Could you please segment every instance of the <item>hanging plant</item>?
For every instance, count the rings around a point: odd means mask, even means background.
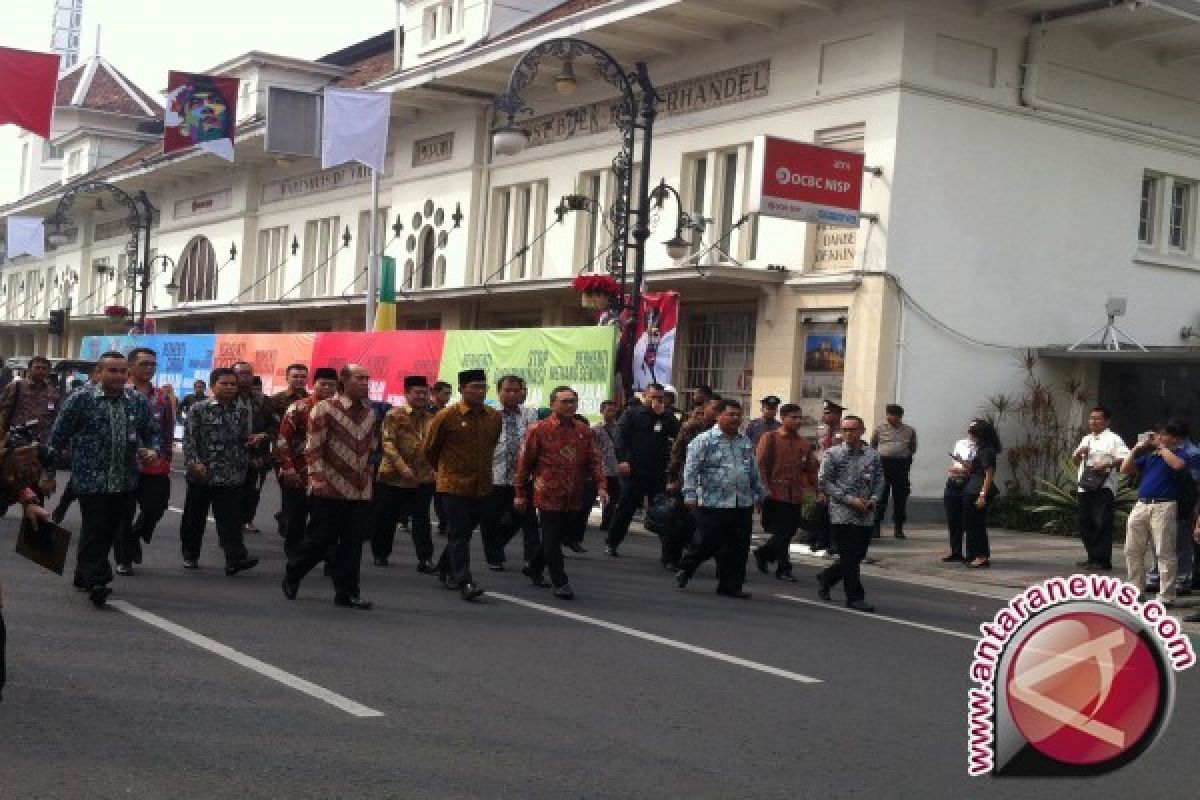
[[[600,294],[615,298],[622,294],[621,286],[612,276],[605,274],[579,274],[572,280],[572,287],[575,291],[585,294]]]

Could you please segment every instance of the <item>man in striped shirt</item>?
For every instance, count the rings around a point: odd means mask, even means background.
[[[360,598],[359,585],[363,533],[370,529],[373,474],[371,458],[375,445],[377,416],[369,401],[369,374],[365,368],[352,364],[344,367],[340,375],[342,390],[338,395],[315,405],[310,417],[305,449],[309,470],[308,481],[310,522],[303,541],[289,561],[281,587],[287,599],[294,599],[301,580],[324,558],[331,545],[336,545],[333,568],[336,606],[369,610],[373,604]]]

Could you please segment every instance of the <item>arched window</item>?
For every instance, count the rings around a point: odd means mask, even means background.
[[[209,240],[203,236],[196,236],[188,243],[183,252],[178,265],[179,277],[178,281],[179,287],[177,298],[178,302],[210,301],[216,298],[216,261],[215,252]]]
[[[417,284],[418,288],[433,288],[435,284],[435,271],[436,237],[433,227],[427,225],[423,229],[420,236],[420,244],[418,252],[418,269]]]

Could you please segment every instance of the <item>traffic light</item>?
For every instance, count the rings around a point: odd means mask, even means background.
[[[48,334],[57,335],[61,336],[65,333],[66,313],[64,310],[51,310],[49,316]]]

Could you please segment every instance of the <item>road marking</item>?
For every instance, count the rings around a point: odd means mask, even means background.
[[[979,639],[978,635],[970,634],[939,627],[874,613],[866,613],[853,610],[828,603],[784,594],[776,594],[775,597],[798,603],[816,606],[844,613],[852,614],[865,619],[874,619],[911,627],[928,631],[975,641]]]
[[[360,704],[276,667],[259,660],[124,601],[109,601],[108,605],[148,624],[180,638],[198,647],[220,656],[291,688],[325,702],[356,717],[383,717],[383,713]]]
[[[489,596],[518,605],[609,630],[629,636],[761,672],[803,683],[822,683],[820,679],[785,670],[705,648],[689,644],[632,628],[504,594],[489,592]]]
[[[183,509],[171,506],[168,506],[168,511],[176,513],[181,514],[185,513]],[[207,521],[215,523],[215,518],[212,516],[208,516]]]

